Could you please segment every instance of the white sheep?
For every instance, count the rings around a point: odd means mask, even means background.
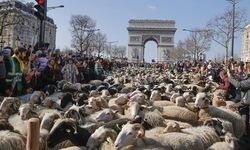
[[[231,133],[227,133],[225,136],[225,142],[217,142],[215,143],[206,150],[233,150],[237,149],[237,139],[234,137],[233,136]]]
[[[86,147],[82,146],[81,147],[75,146],[71,146],[73,147],[63,148],[58,150],[88,150]]]
[[[121,149],[128,146],[132,146],[132,149],[140,149],[149,148],[149,145],[151,148],[160,149],[181,149],[198,150],[196,149],[203,150],[204,148],[201,139],[195,136],[183,133],[173,132],[175,133],[159,134],[155,131],[160,129],[156,128],[145,132],[141,124],[133,124],[127,123],[122,129],[120,133],[118,135],[114,144],[116,149]]]
[[[217,118],[221,118],[223,119],[231,122],[233,126],[234,132],[236,137],[239,138],[244,134],[245,128],[245,124],[240,115],[230,110],[219,107],[211,106],[209,104],[209,100],[207,99],[207,95],[204,93],[198,93],[196,97],[195,106],[199,108],[200,108],[199,115],[199,120],[203,122],[207,119],[216,117]]]
[[[192,125],[197,125],[198,123],[198,119],[197,115],[193,112],[185,108],[176,106],[165,106],[161,112],[163,117],[167,119],[170,119],[184,122],[188,123]]]
[[[171,95],[173,96],[170,97],[170,101],[174,103],[176,103],[176,98],[181,95],[179,93],[175,93]]]
[[[161,99],[161,94],[159,90],[153,90],[150,97],[150,101],[160,101]]]
[[[25,150],[26,148],[26,140],[24,136],[14,132],[11,132],[7,130],[3,131],[0,131],[0,149],[3,150]]]
[[[104,146],[103,142],[108,141],[110,142],[110,147],[108,148],[112,150],[113,144],[118,134],[115,130],[111,128],[107,128],[103,126],[102,126],[97,129],[96,130],[90,137],[88,140],[87,145],[87,146],[89,149],[93,149],[98,148],[101,144],[102,146],[101,150],[102,149],[109,149],[106,147],[108,147],[109,144],[108,144]],[[110,140],[106,139],[109,137],[112,139]],[[106,148],[104,148],[105,146]]]
[[[160,107],[168,106],[172,106],[176,105],[176,104],[170,101],[154,101],[153,104],[153,106]]]

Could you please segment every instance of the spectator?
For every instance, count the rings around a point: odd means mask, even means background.
[[[25,48],[21,47],[20,47],[16,49],[13,56],[8,59],[9,61],[10,62],[6,64],[7,74],[6,81],[8,85],[8,87],[10,87],[11,88],[6,90],[8,96],[19,96],[23,94],[24,92],[23,81],[24,83],[23,77],[24,67],[25,69],[24,58],[25,58],[27,54],[27,50]]]
[[[48,59],[47,59],[45,54],[42,53],[42,51],[37,51],[36,54],[37,56],[38,54],[40,66],[39,69],[41,72],[44,70],[47,65]]]
[[[240,114],[245,122],[246,128],[246,135],[249,136],[249,115],[250,97],[250,66],[248,67],[247,68],[247,72],[246,70],[247,76],[245,78],[240,81],[238,80],[233,76],[229,67],[228,68],[227,74],[229,78],[229,82],[231,83],[237,88],[241,90],[241,97],[240,101],[239,101],[235,104],[230,105],[229,107],[234,108],[238,108]]]
[[[29,68],[28,72],[25,74],[26,88],[26,92],[27,94],[35,90],[37,90],[41,89],[41,85],[40,81],[41,77],[41,73],[39,69],[40,63],[39,65],[39,60],[37,56],[38,55],[32,54],[30,57]]]
[[[97,79],[101,79],[104,73],[104,71],[102,65],[102,60],[100,59],[98,59],[95,64],[95,73],[97,77]]]
[[[221,70],[223,71],[220,71],[219,75],[221,79],[222,83],[221,82],[218,86],[217,84],[217,89],[218,89],[222,90],[224,94],[223,95],[224,98],[228,99],[229,98],[229,94],[230,90],[229,92],[230,84],[230,83],[228,79],[227,72],[225,70]]]
[[[71,83],[77,83],[77,77],[79,73],[79,72],[76,65],[75,66],[74,62],[72,58],[69,58],[68,61],[62,69],[62,72],[64,80],[65,80]]]
[[[47,86],[45,85],[51,84],[56,85],[57,83],[57,81],[61,80],[61,74],[59,69],[57,65],[54,60],[54,58],[50,58],[48,61],[47,65],[43,71],[42,72],[42,80],[43,86],[41,87]]]

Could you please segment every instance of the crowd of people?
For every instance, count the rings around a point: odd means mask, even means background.
[[[47,85],[56,85],[58,81],[63,80],[73,83],[86,83],[91,80],[98,79],[103,80],[105,75],[111,71],[114,66],[120,66],[121,64],[117,62],[115,63],[106,59],[100,58],[90,58],[82,57],[73,53],[67,54],[67,55],[59,51],[61,50],[56,50],[52,52],[44,51],[34,51],[21,47],[14,50],[10,49],[5,49],[0,52],[0,95],[5,96],[19,96],[32,93],[32,92],[37,90],[41,90]]]

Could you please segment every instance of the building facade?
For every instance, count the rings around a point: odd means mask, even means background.
[[[250,21],[244,28],[242,31],[242,45],[241,56],[241,60],[245,62],[250,62]]]
[[[38,42],[39,38],[40,20],[34,15],[35,11],[33,8],[29,7],[26,5],[18,1],[14,0],[9,0],[11,1],[0,2],[0,19],[1,22],[4,16],[5,21],[2,25],[7,21],[11,22],[12,20],[12,25],[1,26],[1,23],[0,26],[0,30],[2,30],[2,35],[0,35],[0,44],[2,48],[5,47],[10,47],[15,48],[19,46],[32,47]],[[49,43],[49,45],[48,49],[55,49],[56,45],[55,46],[56,40],[56,30],[57,28],[52,18],[47,17],[46,21],[45,22],[45,40],[44,38],[45,43]],[[5,16],[1,14],[6,11],[11,13],[6,14]],[[19,20],[17,21],[15,23],[15,20]]]

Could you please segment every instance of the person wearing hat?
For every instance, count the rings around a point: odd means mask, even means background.
[[[14,52],[14,55],[8,59],[8,63],[6,63],[7,75],[6,80],[8,87],[6,90],[6,94],[9,96],[18,96],[24,94],[23,84],[23,75],[25,67],[25,63],[24,61],[27,55],[27,51],[26,49],[22,47],[18,47]]]

